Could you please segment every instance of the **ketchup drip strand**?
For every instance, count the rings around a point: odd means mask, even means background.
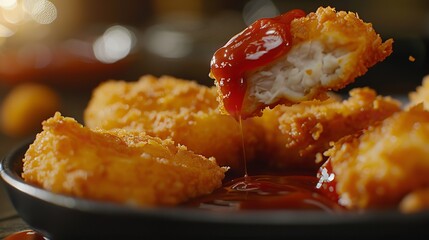
[[[215,78],[223,96],[223,104],[227,112],[237,119],[240,114],[247,87],[245,75],[246,72],[265,65],[285,54],[289,51],[292,45],[292,37],[290,31],[290,24],[292,20],[306,16],[303,10],[295,9],[273,18],[264,18],[256,21],[244,30],[232,38],[222,47],[216,51],[211,61],[211,75]]]

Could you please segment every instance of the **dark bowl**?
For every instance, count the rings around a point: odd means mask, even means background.
[[[94,201],[52,193],[41,188],[27,183],[21,177],[23,156],[31,141],[27,141],[8,154],[1,162],[0,171],[1,176],[4,181],[9,196],[20,217],[31,227],[51,239],[114,238],[118,239],[139,238],[170,237],[181,238],[198,237],[206,239],[219,238],[237,239],[242,238],[254,238],[331,239],[339,238],[344,239],[354,239],[388,237],[395,238],[428,237],[429,212],[426,211],[414,214],[403,214],[395,210],[383,211],[335,213],[318,211],[290,210],[251,210],[231,212],[220,212],[187,207],[161,208],[142,208],[104,202]]]

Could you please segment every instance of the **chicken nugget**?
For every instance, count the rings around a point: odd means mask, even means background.
[[[141,133],[119,130],[110,131],[98,130],[93,131],[83,126],[71,118],[64,117],[57,113],[53,117],[43,122],[43,131],[39,133],[25,154],[23,161],[23,171],[22,176],[25,181],[38,185],[50,191],[84,198],[143,206],[171,206],[176,205],[195,197],[211,193],[214,189],[221,187],[225,172],[227,168],[218,166],[214,158],[209,158],[193,153],[183,146],[177,145],[170,140],[164,140]]]
[[[319,7],[316,12],[312,12],[307,15],[299,10],[293,10],[277,17],[260,19],[243,31],[235,36],[222,47],[214,53],[211,63],[210,77],[214,78],[220,97],[221,110],[237,118],[244,118],[261,115],[261,110],[268,106],[273,107],[280,103],[290,105],[294,103],[317,98],[324,99],[327,90],[339,90],[367,72],[368,68],[383,60],[392,53],[392,38],[383,42],[380,36],[374,30],[371,23],[367,23],[360,19],[357,14],[351,12],[337,11],[330,7]]]
[[[339,203],[351,209],[376,209],[397,208],[401,205],[401,210],[410,211],[414,208],[429,206],[427,191],[420,191],[429,187],[429,150],[427,146],[429,141],[429,112],[424,110],[421,104],[406,111],[397,112],[377,125],[370,128],[357,136],[348,136],[335,143],[332,148],[325,153],[329,158],[319,172],[320,181],[318,187],[324,189],[330,188],[331,194],[336,192]],[[414,195],[409,198],[404,198],[410,194]]]
[[[138,81],[129,82],[112,80],[103,83],[94,90],[88,105],[84,112],[84,119],[85,125],[91,128],[112,129],[121,129],[145,132],[149,135],[159,137],[163,139],[169,138],[187,147],[196,153],[209,157],[214,156],[219,165],[231,167],[230,172],[236,171],[243,172],[243,154],[240,124],[230,116],[218,113],[217,93],[215,87],[208,87],[189,80],[179,79],[168,76],[163,76],[159,78],[149,75],[141,77]],[[258,125],[251,118],[243,122],[245,147],[248,161],[253,159],[260,145],[258,140],[263,133]]]
[[[278,168],[285,168],[290,169],[297,168],[312,169],[317,170],[321,162],[322,153],[330,147],[329,143],[347,135],[352,134],[366,128],[377,121],[381,121],[395,112],[399,111],[401,106],[400,102],[389,97],[378,96],[375,91],[369,88],[356,88],[349,91],[350,97],[342,102],[338,96],[329,98],[328,100],[322,101],[315,100],[302,102],[291,106],[285,106],[281,105],[277,106],[273,109],[265,109],[261,118],[255,118],[263,126],[265,133],[265,145],[262,160],[270,162],[269,164]]]

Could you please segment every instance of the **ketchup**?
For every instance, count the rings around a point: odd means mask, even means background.
[[[20,231],[7,236],[4,240],[44,240],[48,239],[39,233],[35,231],[31,230],[22,230],[24,231]]]
[[[309,210],[333,212],[344,210],[341,206],[327,197],[316,189],[317,179],[315,176],[286,176],[264,175],[257,175],[241,178],[237,178],[224,184],[222,188],[216,190],[211,194],[190,201],[186,206],[197,207],[203,209],[219,211],[256,210],[279,210],[284,209],[295,210]]]
[[[306,16],[305,11],[295,9],[273,18],[265,18],[258,20],[228,41],[225,45],[216,51],[211,61],[211,75],[215,78],[223,96],[223,104],[227,112],[237,119],[240,115],[245,94],[247,87],[245,76],[246,72],[257,68],[263,66],[285,54],[290,50],[292,43],[292,37],[290,33],[290,24],[292,20]]]

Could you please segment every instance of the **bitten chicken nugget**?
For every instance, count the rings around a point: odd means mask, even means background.
[[[376,126],[372,127],[359,136],[349,136],[338,141],[326,154],[330,158],[321,169],[319,176],[320,180],[319,187],[323,189],[330,185],[330,190],[338,195],[339,203],[351,209],[383,209],[401,206],[401,210],[410,211],[420,207],[429,207],[429,201],[428,191],[422,189],[429,189],[429,150],[428,146],[429,138],[429,112],[424,110],[421,104],[408,110],[396,113]],[[401,204],[402,200],[407,201]]]
[[[265,133],[265,146],[263,154],[263,160],[269,161],[271,165],[283,168],[290,168],[316,169],[321,165],[316,163],[317,157],[320,162],[321,154],[330,147],[329,143],[347,135],[352,134],[366,128],[377,121],[381,121],[395,112],[399,111],[401,106],[400,102],[389,97],[378,96],[375,91],[369,88],[358,88],[350,90],[350,98],[342,101],[337,97],[332,97],[328,100],[322,101],[315,100],[303,102],[289,107],[280,105],[272,109],[268,109],[264,110],[262,117],[255,119],[263,126]]]
[[[383,60],[392,53],[392,39],[383,42],[370,23],[365,23],[355,13],[336,10],[330,7],[319,7],[316,12],[306,14],[299,10],[293,10],[275,18],[261,19],[257,21],[242,32],[233,37],[228,43],[217,51],[212,58],[210,76],[214,79],[220,95],[221,110],[236,117],[240,116],[244,118],[261,114],[261,110],[268,106],[273,107],[280,103],[291,104],[316,98],[322,98],[328,90],[337,90],[342,88],[367,72],[368,68]]]
[[[217,93],[215,87],[209,87],[198,84],[196,82],[167,76],[156,78],[147,74],[137,81],[129,82],[112,80],[103,83],[96,88],[84,113],[84,119],[85,125],[91,128],[136,130],[145,132],[149,135],[158,137],[162,139],[171,138],[177,143],[183,144],[196,153],[201,154],[207,157],[214,156],[219,165],[232,167],[230,171],[243,171],[243,156],[240,126],[236,120],[227,115],[220,114],[218,110]],[[248,159],[253,159],[260,144],[258,140],[262,134],[258,125],[254,124],[254,120],[250,119],[243,122],[245,146]]]
[[[227,168],[218,166],[213,158],[206,158],[189,151],[184,146],[176,145],[170,140],[163,140],[140,133],[120,130],[110,131],[97,130],[93,131],[81,125],[71,118],[62,117],[59,112],[55,116],[43,122],[43,131],[37,135],[35,140],[25,154],[22,177],[28,182],[39,185],[50,191],[91,199],[124,203],[142,206],[167,206],[179,204],[191,198],[210,193],[215,189],[221,186]]]

